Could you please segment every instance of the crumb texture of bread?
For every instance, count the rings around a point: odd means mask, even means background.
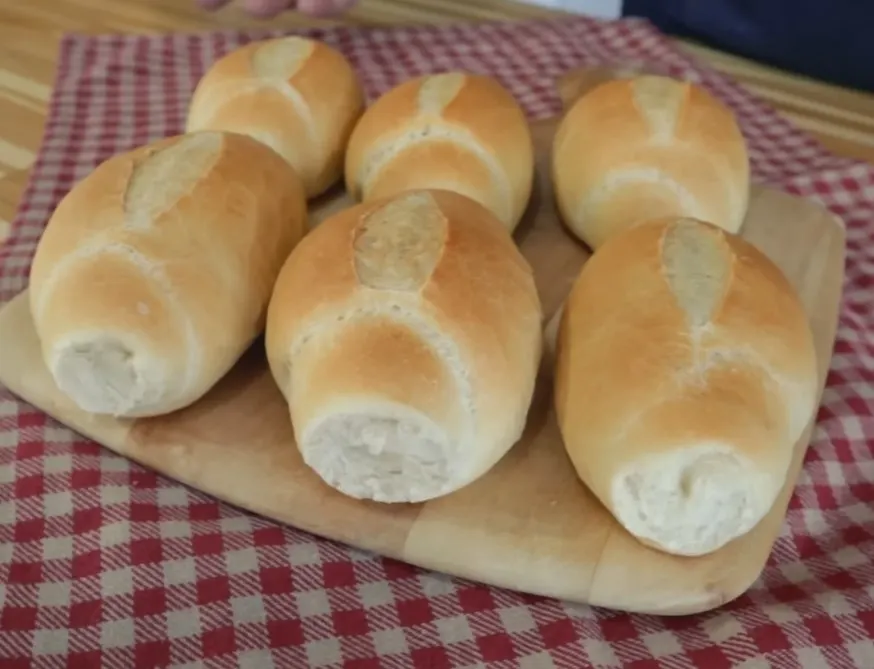
[[[296,248],[281,271],[267,312],[266,347],[271,370],[289,405],[297,445],[305,462],[330,486],[352,497],[389,503],[421,502],[454,492],[486,473],[520,438],[532,397],[541,353],[541,309],[531,270],[502,223],[484,207],[458,193],[438,190],[414,190],[353,206],[320,223]]]
[[[39,242],[30,273],[30,307],[46,364],[58,388],[85,412],[126,417],[158,415],[181,408],[197,400],[225,374],[263,329],[271,287],[284,261],[306,230],[306,199],[299,177],[274,151],[243,135],[205,131],[162,140],[109,158],[69,191],[55,210]]]
[[[746,141],[731,110],[698,85],[658,75],[643,75],[605,81],[577,99],[559,124],[553,144],[552,169],[556,200],[562,217],[569,229],[592,249],[597,249],[612,235],[637,222],[667,216],[688,217],[707,221],[731,233],[740,231],[748,207],[750,172]]]
[[[491,211],[512,231],[518,224],[527,206],[533,185],[534,165],[533,141],[525,114],[510,92],[492,77],[461,72],[447,72],[409,80],[384,94],[365,111],[353,130],[346,155],[345,176],[347,190],[359,200],[381,199],[409,190],[436,189],[453,191],[473,199]]]
[[[209,69],[197,85],[189,107],[186,131],[211,130],[235,132],[253,137],[276,151],[297,170],[302,180],[308,197],[312,198],[324,192],[342,177],[345,148],[353,128],[364,108],[364,93],[353,66],[339,51],[319,41],[297,36],[291,36],[254,42],[226,54]]]
[[[580,478],[633,536],[650,545],[676,555],[708,554],[751,530],[768,512],[783,485],[796,443],[816,411],[818,379],[813,338],[801,303],[778,268],[750,243],[713,225],[693,219],[671,217],[640,223],[613,236],[585,265],[569,295],[559,328],[555,372],[555,403],[561,434],[569,456]]]

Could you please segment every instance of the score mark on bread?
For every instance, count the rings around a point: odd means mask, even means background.
[[[323,128],[315,122],[310,106],[300,93],[290,82],[298,73],[313,53],[315,45],[312,41],[297,37],[289,37],[279,40],[270,41],[259,46],[254,52],[252,58],[252,68],[258,85],[269,87],[288,101],[301,121],[303,133],[296,133],[295,142],[297,155],[293,157],[283,138],[270,129],[252,130],[251,135],[285,156],[294,165],[318,162],[320,154],[324,152],[325,138],[322,134]]]
[[[356,273],[363,286],[382,290],[415,291],[421,288],[433,272],[443,248],[446,232],[446,219],[429,192],[414,192],[393,200],[365,216],[356,233],[354,244]]]
[[[700,329],[710,323],[722,301],[730,284],[731,262],[730,253],[721,234],[717,230],[704,227],[690,219],[680,219],[668,229],[662,240],[661,259],[664,274],[671,291],[694,329]]]
[[[268,82],[286,84],[301,69],[314,50],[315,44],[310,40],[292,36],[280,40],[270,41],[259,46],[254,52],[252,58],[253,69],[258,78]]]
[[[215,132],[205,132],[188,135],[168,146],[149,152],[145,158],[135,164],[123,196],[123,209],[126,226],[142,229],[151,225],[157,217],[175,207],[181,198],[188,196],[197,183],[212,170],[221,153],[222,145],[222,135]]]
[[[452,72],[434,75],[426,79],[420,88],[417,97],[419,111],[426,114],[439,115],[454,100],[461,90],[465,82],[466,76],[459,72]]]
[[[674,137],[682,109],[683,104],[686,100],[688,92],[688,85],[680,83],[668,78],[655,76],[642,76],[633,79],[631,84],[633,101],[656,141],[667,141]]]

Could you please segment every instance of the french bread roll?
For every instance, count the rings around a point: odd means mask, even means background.
[[[358,204],[323,221],[296,248],[281,271],[268,309],[266,348],[271,372],[288,402],[297,445],[305,462],[330,486],[351,497],[386,502],[419,502],[454,492],[487,472],[521,436],[532,397],[541,351],[541,308],[531,269],[498,219],[478,203],[450,191],[411,191]]]
[[[270,293],[281,266],[306,229],[306,198],[298,175],[277,153],[249,137],[232,133],[200,132],[163,140],[108,159],[70,190],[54,211],[39,242],[30,273],[29,303],[45,363],[59,389],[84,411],[123,417],[152,416],[182,408],[200,398],[224,375],[263,329]]]
[[[340,52],[319,41],[293,36],[251,43],[233,51],[218,60],[199,81],[190,103],[186,131],[208,130],[231,131],[251,136],[273,148],[297,170],[302,179],[308,197],[312,198],[322,193],[342,177],[345,147],[353,127],[364,107],[363,91],[351,65]]]
[[[533,140],[525,114],[509,91],[492,77],[458,72],[448,72],[409,80],[384,94],[366,110],[354,128],[347,149],[345,165],[345,179],[348,192],[358,200],[378,199],[414,189],[445,189],[468,196],[492,211],[511,231],[515,229],[525,210],[531,194],[534,171]]]
[[[693,556],[711,552],[752,529],[770,509],[784,483],[796,443],[816,410],[818,389],[816,360],[812,335],[802,305],[779,269],[751,244],[712,225],[687,218],[667,218],[638,224],[610,238],[584,266],[568,297],[559,330],[555,374],[555,407],[564,444],[578,475],[627,530],[643,542],[669,553]]]
[[[731,111],[705,90],[693,84],[661,76],[645,75],[606,81],[584,94],[570,107],[557,128],[552,151],[552,174],[557,205],[562,219],[573,234],[595,251],[612,235],[637,221],[667,216],[690,217],[708,221],[731,233],[739,231],[747,211],[750,175],[745,140]]]

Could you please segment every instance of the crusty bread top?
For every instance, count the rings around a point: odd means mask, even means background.
[[[213,270],[202,273],[205,283],[197,291],[207,296],[224,291],[223,300],[237,295],[242,300],[250,300],[253,288],[258,294],[268,293],[277,270],[264,267],[251,256],[260,250],[291,247],[305,228],[305,219],[286,217],[283,224],[258,227],[243,224],[256,206],[272,221],[302,208],[301,186],[294,172],[275,154],[253,140],[242,135],[206,131],[166,138],[111,157],[102,163],[65,195],[52,215],[31,268],[31,279],[37,292],[48,291],[44,281],[59,281],[67,269],[107,250],[109,244],[129,245],[169,271],[184,271],[179,264],[189,260],[194,247],[203,252],[197,258]],[[256,285],[240,284],[241,275]],[[178,290],[186,292],[193,287],[177,285]],[[265,260],[273,257],[275,252],[264,253]],[[217,236],[227,241],[216,245]]]
[[[293,165],[308,167],[300,170],[310,196],[321,192],[337,175],[346,141],[364,105],[364,94],[354,70],[342,53],[322,42],[297,36],[292,36],[250,43],[223,56],[202,77],[192,97],[187,129],[224,129],[243,133],[255,137],[283,155],[294,153]],[[309,175],[309,167],[321,165],[321,174]]]
[[[406,362],[423,374],[434,366],[426,361],[434,354],[407,341],[410,328],[427,347],[434,347],[451,367],[463,371],[459,390],[461,403],[481,417],[476,421],[490,431],[489,424],[515,430],[514,422],[493,415],[515,405],[520,388],[531,382],[539,359],[541,309],[531,269],[498,219],[476,202],[450,191],[412,191],[390,198],[375,200],[351,207],[322,222],[303,239],[281,270],[271,302],[266,335],[268,356],[277,383],[287,392],[289,376],[285,365],[309,344],[319,349],[348,328],[375,343],[370,331],[394,332]],[[365,367],[360,346],[346,345],[342,364],[331,366],[333,377],[345,386]],[[389,396],[400,360],[396,360],[381,371],[372,369],[367,377],[375,395]],[[445,398],[435,376],[429,392],[442,395],[421,401],[421,405],[456,404],[460,397]],[[371,353],[384,349],[374,344]]]
[[[525,208],[530,196],[533,174],[533,142],[525,114],[509,91],[491,77],[459,72],[447,72],[408,80],[380,97],[364,113],[354,129],[347,148],[345,176],[347,188],[354,197],[361,198],[363,191],[376,198],[408,189],[430,188],[454,190],[478,201],[512,227]]]
[[[569,109],[558,128],[554,142],[554,171],[560,202],[568,218],[581,221],[593,218],[589,212],[598,211],[597,221],[587,223],[587,241],[597,247],[620,226],[632,223],[640,216],[651,217],[684,215],[710,221],[731,232],[738,231],[746,213],[749,184],[749,164],[745,140],[731,110],[700,86],[662,76],[646,75],[603,82],[579,98]],[[611,229],[599,229],[603,223]]]
[[[737,453],[778,477],[788,461],[780,446],[791,448],[807,424],[816,403],[817,376],[815,351],[808,321],[794,290],[780,270],[751,244],[710,224],[689,219],[660,219],[639,224],[609,239],[584,267],[569,296],[559,331],[556,406],[570,452],[576,435],[585,435],[585,443],[601,445],[578,455],[581,467],[598,471],[598,458],[617,459],[609,444],[622,443],[624,462],[668,452],[675,448],[714,441],[731,444]]]

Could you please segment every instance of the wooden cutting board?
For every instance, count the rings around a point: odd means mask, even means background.
[[[788,480],[773,510],[752,532],[711,555],[698,558],[673,557],[643,546],[626,533],[576,478],[560,440],[551,405],[548,355],[523,438],[493,470],[474,484],[445,498],[419,505],[384,505],[353,500],[333,491],[305,466],[296,450],[286,407],[267,370],[260,340],[229,374],[197,405],[165,417],[128,421],[91,416],[78,410],[56,390],[40,356],[24,292],[0,311],[0,381],[16,394],[63,423],[116,452],[229,503],[313,533],[423,567],[506,588],[629,611],[676,614],[706,611],[740,595],[760,574],[782,523],[810,436],[809,429],[798,444]],[[815,333],[821,376],[824,382],[834,340],[843,274],[844,233],[840,223],[820,207],[778,192],[756,188],[743,234],[775,260],[800,292]],[[533,127],[539,149],[538,182],[530,214],[517,233],[516,238],[535,271],[546,316],[554,315],[588,254],[559,225],[552,202],[546,159],[555,123],[542,123]],[[316,220],[348,204],[343,194],[320,201],[313,214]]]

